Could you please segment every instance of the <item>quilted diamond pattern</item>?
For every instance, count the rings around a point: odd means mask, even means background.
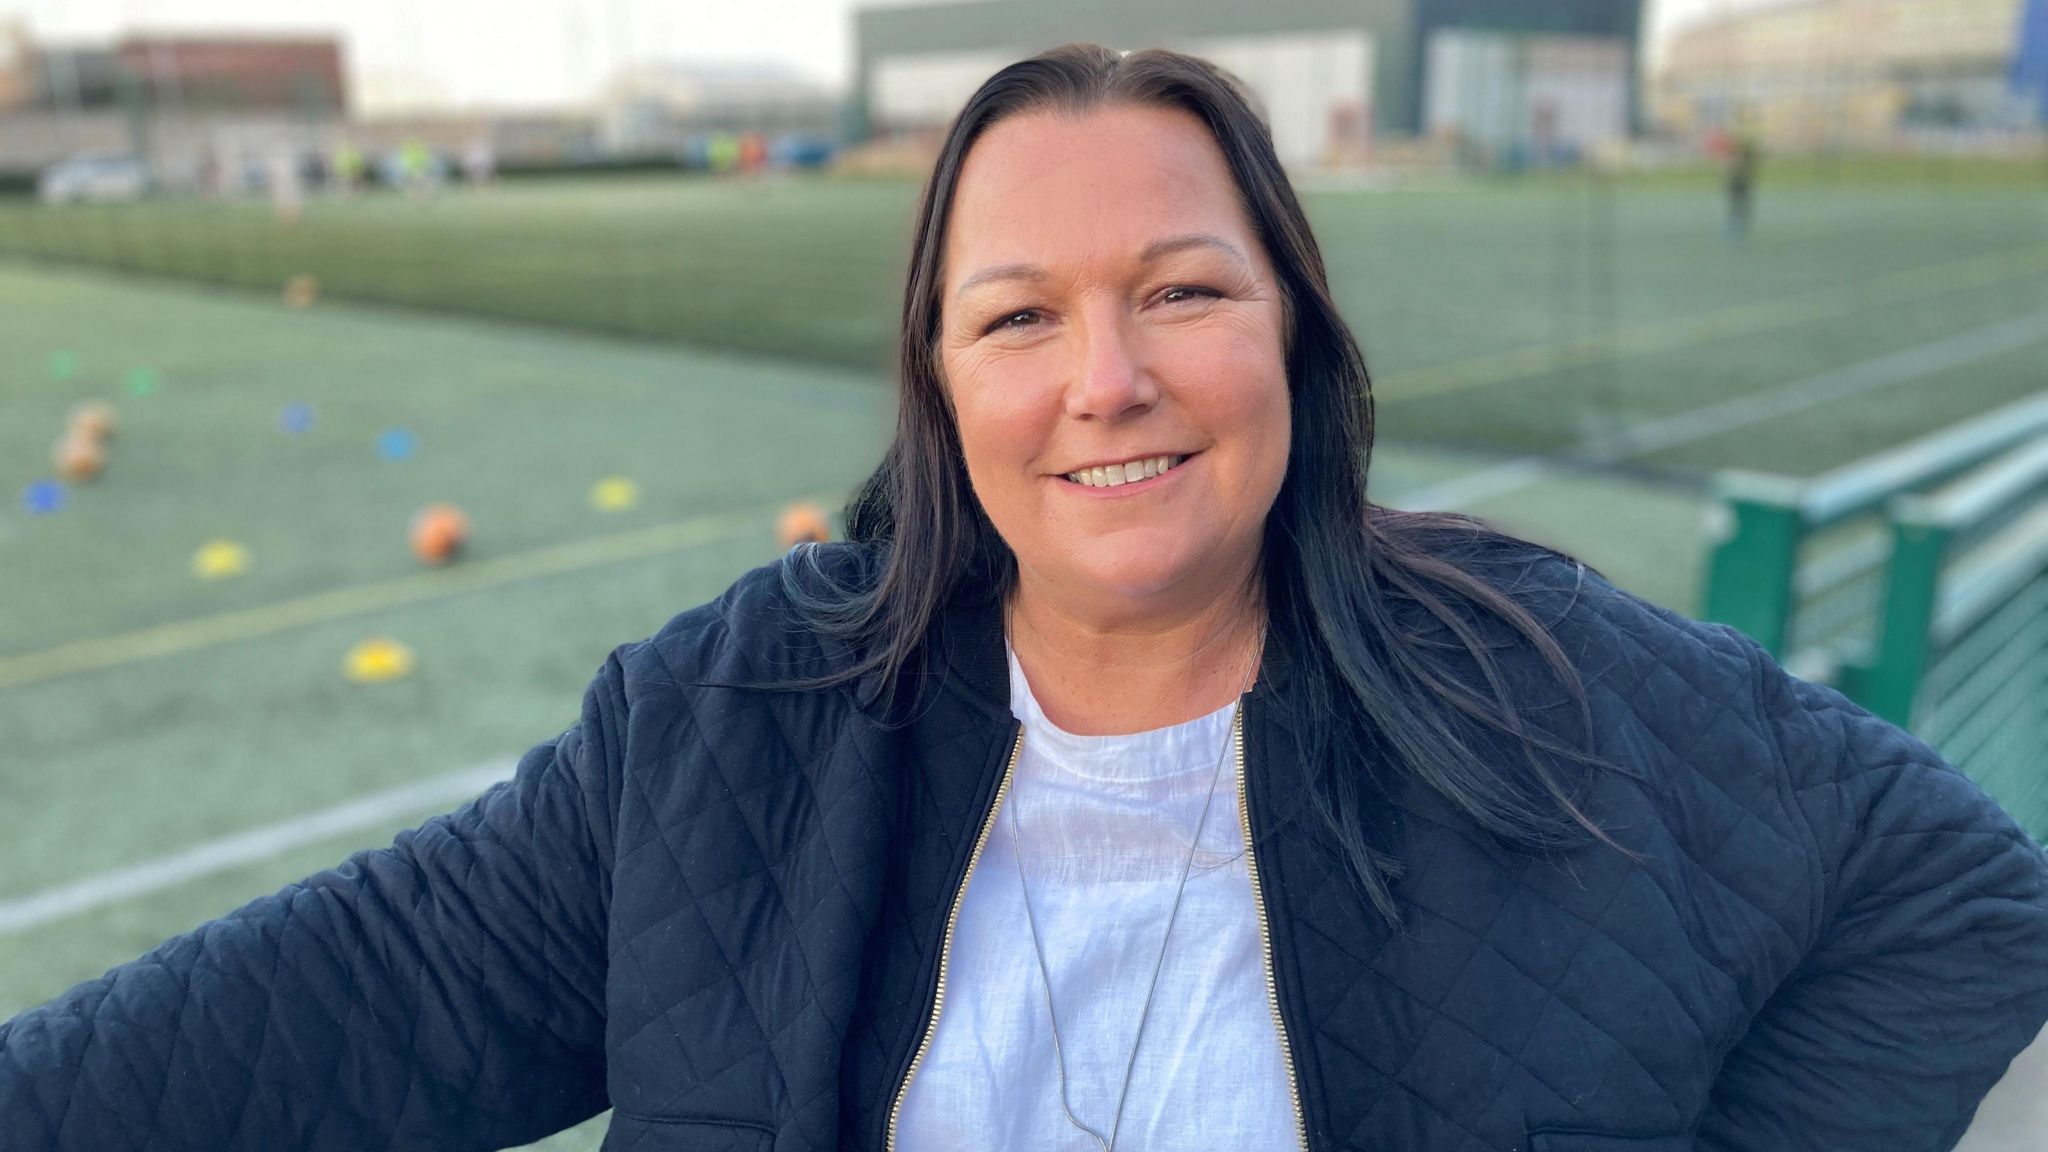
[[[880,1150],[893,1097],[927,1022],[946,919],[1010,745],[998,615],[985,603],[949,615],[901,723],[883,722],[846,690],[790,692],[775,685],[839,668],[847,658],[795,625],[776,571],[765,569],[610,660],[590,686],[579,724],[525,756],[515,777],[466,807],[191,933],[0,1027],[0,1148],[15,1149],[480,1149],[516,1145],[614,1107],[608,1150]],[[1392,780],[1367,820],[1374,846],[1409,865],[1394,891],[1405,921],[1394,931],[1356,894],[1302,798],[1284,674],[1263,679],[1245,710],[1254,836],[1272,929],[1275,978],[1314,1149],[1946,1149],[2005,1065],[2048,1017],[2048,862],[1982,793],[1912,738],[1783,673],[1742,636],[1656,610],[1554,557],[1505,569],[1501,583],[1547,620],[1588,684],[1596,749],[1629,772],[1585,775],[1587,808],[1635,858],[1598,846],[1540,857],[1496,844],[1427,791]],[[1564,715],[1535,666],[1508,655],[1510,679],[1544,718]]]
[[[1603,1136],[1717,1149],[1946,1149],[1958,1139],[1979,1099],[2048,1015],[2048,872],[2041,853],[1983,794],[1911,737],[1860,712],[1832,692],[1790,679],[1742,636],[1649,607],[1560,561],[1522,570],[1511,583],[1552,627],[1588,682],[1596,749],[1637,776],[1598,775],[1588,810],[1641,860],[1594,848],[1555,861],[1504,852],[1412,784],[1389,794],[1376,846],[1412,866],[1395,891],[1407,922],[1399,934],[1361,915],[1332,848],[1301,820],[1259,826],[1288,1020],[1295,1022],[1315,1145],[1336,1148],[1513,1149],[1545,1129],[1544,1147],[1606,1146]],[[1260,768],[1293,763],[1290,733],[1267,723],[1252,754]],[[1258,812],[1286,809],[1285,774],[1267,771]],[[1544,677],[1530,656],[1509,681],[1539,685]]]

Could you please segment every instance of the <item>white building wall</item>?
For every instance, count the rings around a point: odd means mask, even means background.
[[[1590,149],[1627,134],[1629,49],[1625,43],[1611,38],[1536,36],[1527,41],[1527,100],[1532,134],[1543,108],[1553,111],[1552,139]]]
[[[1171,46],[1212,61],[1243,81],[1271,127],[1277,152],[1285,165],[1321,163],[1331,151],[1333,126],[1339,123],[1370,124],[1368,101],[1372,89],[1373,39],[1363,29],[1326,32],[1192,39]],[[873,123],[883,132],[948,124],[982,81],[1016,58],[1012,53],[947,52],[897,55],[876,59],[870,74],[869,107]]]
[[[879,58],[873,65],[869,82],[869,116],[880,131],[936,127],[948,124],[983,81],[1016,59],[1011,53],[976,51],[909,54]]]
[[[1426,46],[1427,68],[1423,120],[1425,132],[1434,135],[1452,133],[1492,151],[1540,142],[1547,134],[1548,142],[1590,149],[1627,135],[1629,47],[1619,39],[1444,29],[1432,33]]]
[[[1349,108],[1356,123],[1370,124],[1369,103],[1373,79],[1374,37],[1362,28],[1303,34],[1282,34],[1195,39],[1174,45],[1176,49],[1207,59],[1239,78],[1250,89],[1268,122],[1280,160],[1289,167],[1323,163],[1336,143],[1332,133]]]

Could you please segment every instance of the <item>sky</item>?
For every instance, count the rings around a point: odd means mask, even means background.
[[[433,111],[556,107],[588,100],[620,66],[656,61],[778,62],[831,87],[844,87],[852,66],[852,10],[913,0],[389,0],[0,0],[0,20],[19,17],[38,41],[109,40],[128,32],[308,32],[341,36],[358,113],[373,115],[413,109]],[[1668,30],[1703,15],[1783,0],[1645,0],[1651,53]]]

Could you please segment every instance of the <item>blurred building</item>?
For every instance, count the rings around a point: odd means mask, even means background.
[[[630,68],[609,85],[600,102],[601,133],[606,150],[618,156],[675,156],[707,133],[757,133],[772,135],[800,134],[836,137],[840,129],[841,101],[833,92],[793,70],[774,63],[671,63]]]
[[[0,29],[0,171],[33,172],[78,152],[127,152],[143,158],[158,186],[237,188],[279,151],[302,153],[320,150],[347,117],[349,101],[341,44],[331,37],[187,37],[131,36],[110,44],[37,44],[18,26]]]
[[[2048,7],[2040,0],[1797,0],[1787,5],[1721,15],[1682,29],[1673,36],[1653,86],[1652,111],[1659,122],[1682,132],[1741,127],[1781,150],[1883,145],[1920,132],[2001,129],[2041,121],[2042,96],[2034,94],[2031,108],[2022,84],[2048,66]],[[2031,54],[2021,32],[2036,27]]]
[[[20,34],[30,104],[61,112],[120,106],[139,101],[152,107],[254,112],[294,112],[317,115],[345,115],[348,103],[340,43],[333,39],[130,37],[109,46],[36,47]]]
[[[26,59],[30,106],[55,111],[75,111],[87,109],[117,107],[122,99],[125,79],[119,57],[111,48],[99,46],[48,46],[29,43]]]
[[[2029,115],[2035,127],[2048,127],[2048,0],[2027,0],[2012,69],[2012,88],[2024,114]]]
[[[158,105],[174,102],[186,108],[290,112],[316,117],[346,117],[349,105],[341,45],[334,38],[256,38],[130,37],[119,42],[113,50],[122,70],[143,82]]]
[[[0,19],[0,113],[4,113],[27,104],[32,99],[34,85],[30,69],[30,55],[32,48],[26,24],[18,19]]]
[[[1236,0],[1046,0],[1030,5],[954,0],[944,3],[858,9],[855,16],[856,67],[848,135],[869,140],[930,131],[946,124],[980,82],[1004,65],[1063,42],[1090,41],[1121,49],[1167,47],[1206,57],[1239,77],[1261,105],[1283,161],[1295,165],[1353,162],[1372,149],[1373,136],[1446,136],[1494,153],[1579,151],[1628,134],[1636,124],[1636,81],[1641,40],[1641,0],[1273,0],[1253,5]]]

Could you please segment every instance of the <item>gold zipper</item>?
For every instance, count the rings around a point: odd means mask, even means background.
[[[954,895],[941,945],[936,992],[932,1010],[910,1066],[891,1106],[886,1136],[886,1152],[895,1152],[898,1120],[903,1102],[933,1039],[944,1000],[947,968],[954,931],[968,885],[981,857],[1009,788],[1022,748],[1023,730],[1020,724],[993,803],[980,829],[964,876]]]
[[[1234,717],[1232,736],[1235,748],[1241,825],[1245,847],[1245,856],[1257,919],[1268,998],[1283,1060],[1300,1148],[1307,1152],[1308,1146],[1305,1122],[1292,1053],[1281,1011],[1273,969],[1273,953],[1265,905],[1253,845],[1253,833],[1249,813],[1241,707]]]

